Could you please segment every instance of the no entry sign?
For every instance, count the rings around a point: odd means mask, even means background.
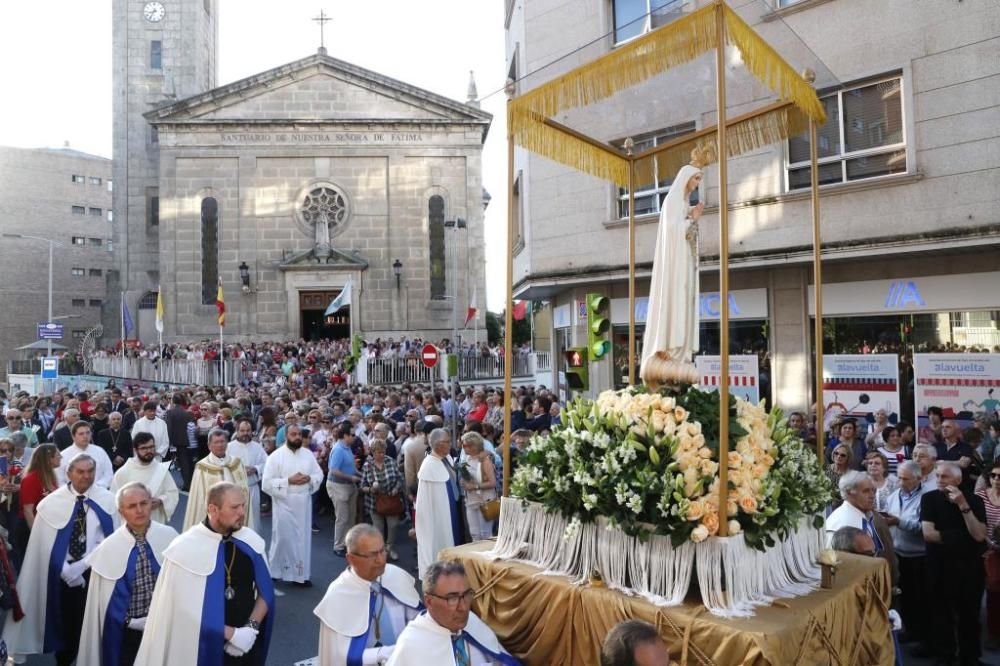
[[[423,364],[428,368],[434,368],[437,364],[439,360],[439,353],[435,345],[429,343],[424,345],[421,351],[421,359]]]

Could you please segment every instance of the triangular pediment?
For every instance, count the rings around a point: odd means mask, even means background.
[[[358,270],[364,270],[368,268],[368,262],[355,251],[345,251],[329,247],[317,247],[312,249],[302,251],[291,255],[277,263],[276,267],[280,270],[341,270],[345,269]]]
[[[493,116],[479,109],[333,58],[321,53],[312,56],[156,109],[145,115],[154,124],[177,123],[262,121],[291,122],[299,121],[370,122],[402,120],[483,124],[487,126]]]

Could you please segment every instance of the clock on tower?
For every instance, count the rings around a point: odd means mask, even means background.
[[[149,2],[144,6],[143,13],[144,17],[147,21],[155,23],[160,21],[164,18],[165,12],[164,5],[160,2],[153,1],[155,2]]]

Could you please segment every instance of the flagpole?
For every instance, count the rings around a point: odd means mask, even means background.
[[[126,364],[125,355],[125,340],[126,336],[125,325],[125,307],[124,292],[121,292],[120,314],[121,334],[122,370],[122,377],[123,385],[126,373],[125,364]]]

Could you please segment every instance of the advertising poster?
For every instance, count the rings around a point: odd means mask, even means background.
[[[1000,414],[1000,354],[914,354],[914,374],[915,412],[919,427],[927,426],[927,407],[936,406],[942,409],[944,419],[954,420],[963,429],[971,425],[976,413],[985,412],[994,418]]]
[[[729,366],[730,394],[744,399],[755,404],[760,401],[758,367],[758,357],[754,355],[730,355],[729,360]],[[702,355],[695,358],[695,364],[701,379],[699,386],[702,391],[712,392],[717,390],[720,384],[721,364],[720,356],[714,355]]]
[[[824,425],[827,430],[831,423],[842,416],[856,419],[861,432],[867,432],[869,425],[874,423],[876,411],[886,409],[890,424],[898,423],[900,410],[898,358],[897,354],[860,354],[856,355],[828,355],[823,357],[823,381]]]

